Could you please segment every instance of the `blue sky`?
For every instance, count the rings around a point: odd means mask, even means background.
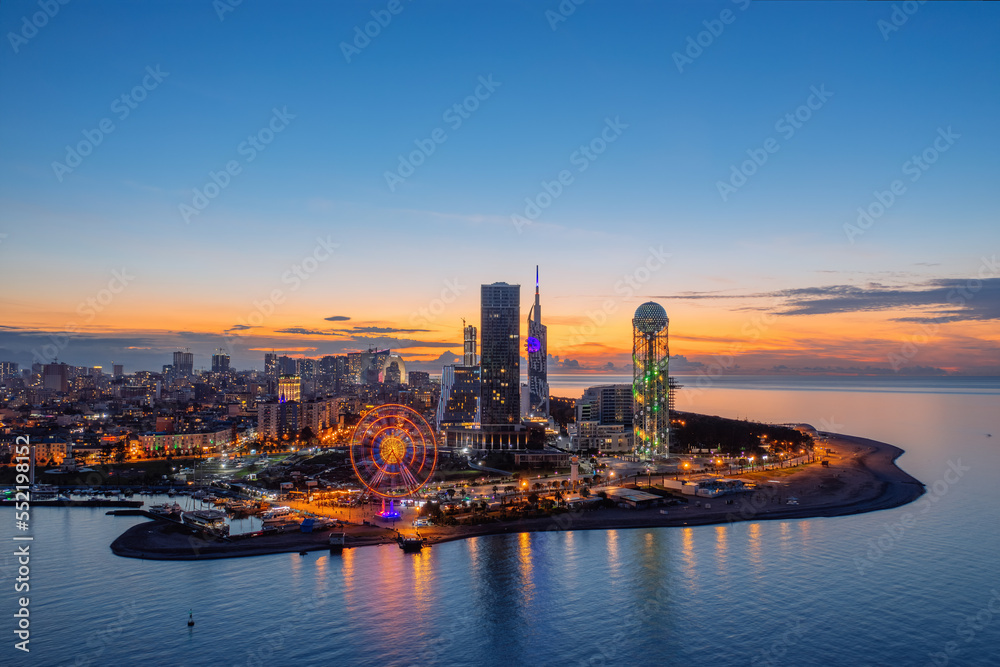
[[[13,331],[0,347],[23,361],[27,332],[58,331],[118,267],[134,267],[137,279],[90,324],[89,336],[152,336],[150,359],[179,344],[167,331],[215,335],[237,322],[260,296],[282,286],[280,276],[328,235],[340,248],[258,333],[263,346],[288,326],[316,328],[325,316],[346,312],[354,321],[401,328],[454,277],[473,285],[419,339],[429,343],[453,340],[460,316],[478,320],[477,284],[499,280],[523,283],[526,314],[533,268],[541,263],[548,314],[569,327],[645,260],[649,246],[666,248],[672,260],[621,305],[623,314],[647,297],[725,290],[736,295],[874,281],[905,287],[972,276],[997,243],[999,11],[990,3],[926,3],[886,38],[877,22],[891,20],[894,4],[843,2],[585,2],[553,29],[545,11],[557,11],[558,2],[408,3],[348,63],[341,46],[389,3],[244,2],[220,18],[211,3],[69,2],[15,52],[8,36],[40,8],[33,1],[0,4],[0,91],[8,102],[0,110],[0,249],[6,288],[1,302]],[[902,174],[903,165],[949,127],[959,137],[871,228],[849,242],[843,226]],[[727,336],[740,328],[726,304],[687,300],[665,304],[679,330],[706,335],[702,309]],[[520,234],[509,221],[561,171],[569,169],[574,182]],[[186,223],[177,209],[232,159],[242,170],[201,213]],[[106,117],[116,126],[80,165],[59,181],[51,166]],[[448,138],[393,192],[384,175],[439,127]],[[717,184],[771,137],[781,147],[724,202]],[[581,174],[572,162],[573,152],[599,135],[609,118],[628,126]],[[602,348],[549,350],[582,359],[622,353],[629,317],[593,338]],[[250,163],[237,147],[269,123],[275,108],[295,116]],[[142,82],[148,67],[168,74],[124,120],[111,108],[114,100]],[[678,71],[674,57],[727,10],[733,18],[697,57]],[[833,94],[788,138],[774,124],[807,102],[814,87]],[[455,130],[444,112],[474,94],[481,76],[499,84]],[[996,342],[973,331],[984,352]],[[802,321],[789,318],[789,339]],[[749,296],[742,307],[766,308]]]

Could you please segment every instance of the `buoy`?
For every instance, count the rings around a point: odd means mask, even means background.
[[[195,623],[193,619],[193,612],[189,611],[189,619],[187,623],[188,627],[192,627]]]
[[[303,556],[307,555],[307,551],[302,551],[298,554],[301,556]]]

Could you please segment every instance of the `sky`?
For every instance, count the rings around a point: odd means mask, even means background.
[[[435,370],[461,352],[463,320],[479,325],[479,285],[500,281],[521,285],[522,319],[526,320],[539,265],[544,321],[549,327],[550,371],[627,370],[631,362],[631,315],[640,303],[654,299],[668,311],[674,372],[1000,374],[1000,236],[997,225],[1000,161],[1000,8],[996,3],[732,2],[295,2],[109,2],[2,2],[0,12],[0,359],[158,370],[178,348],[194,351],[196,368],[208,368],[213,350],[225,348],[237,368],[262,368],[265,350],[314,357],[376,347],[396,349],[412,368]]]

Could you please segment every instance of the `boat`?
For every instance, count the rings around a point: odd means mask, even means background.
[[[30,496],[32,500],[44,500],[55,499],[60,493],[59,487],[49,484],[37,484],[30,487]]]
[[[173,497],[177,494],[176,493],[175,489],[171,487],[171,488],[168,489],[167,494],[168,497]]]
[[[346,534],[344,531],[339,533],[333,532],[329,538],[329,547],[331,552],[339,553],[342,552],[345,546]]]
[[[265,525],[269,524],[286,523],[290,518],[291,508],[286,506],[282,506],[273,508],[265,512],[262,516],[262,521]]]
[[[397,542],[400,548],[406,553],[413,553],[420,552],[424,545],[424,538],[421,538],[418,533],[416,537],[408,537],[401,535],[397,538]]]
[[[225,520],[225,513],[220,510],[196,510],[182,513],[181,518],[183,523],[194,528],[200,532],[215,536],[228,536],[230,527]]]
[[[151,505],[148,510],[150,513],[168,518],[176,518],[182,513],[182,509],[180,505],[175,502],[174,504],[165,503],[157,505]]]
[[[195,491],[191,496],[195,499],[203,499],[208,495],[206,491],[202,489]]]

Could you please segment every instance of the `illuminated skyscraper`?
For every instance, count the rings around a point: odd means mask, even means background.
[[[528,366],[528,372],[529,404],[530,416],[539,417],[549,417],[549,388],[547,382],[547,327],[541,323],[541,311],[539,289],[538,269],[536,265],[536,287],[534,304],[529,312],[527,327],[528,336],[525,344]]]
[[[499,282],[481,286],[481,397],[480,406],[482,427],[497,425],[520,425],[520,354],[519,335],[520,313],[520,286]]]
[[[463,366],[475,366],[478,364],[477,353],[477,330],[475,326],[471,325],[466,325],[463,318],[464,347],[463,362]]]
[[[272,352],[273,353],[265,353],[264,357],[265,373],[267,376],[276,377],[279,375],[278,366],[278,355]]]
[[[642,460],[669,457],[668,364],[669,360],[668,339],[668,317],[662,306],[653,302],[646,302],[638,307],[633,318],[633,394],[634,415],[633,420],[635,454]]]

